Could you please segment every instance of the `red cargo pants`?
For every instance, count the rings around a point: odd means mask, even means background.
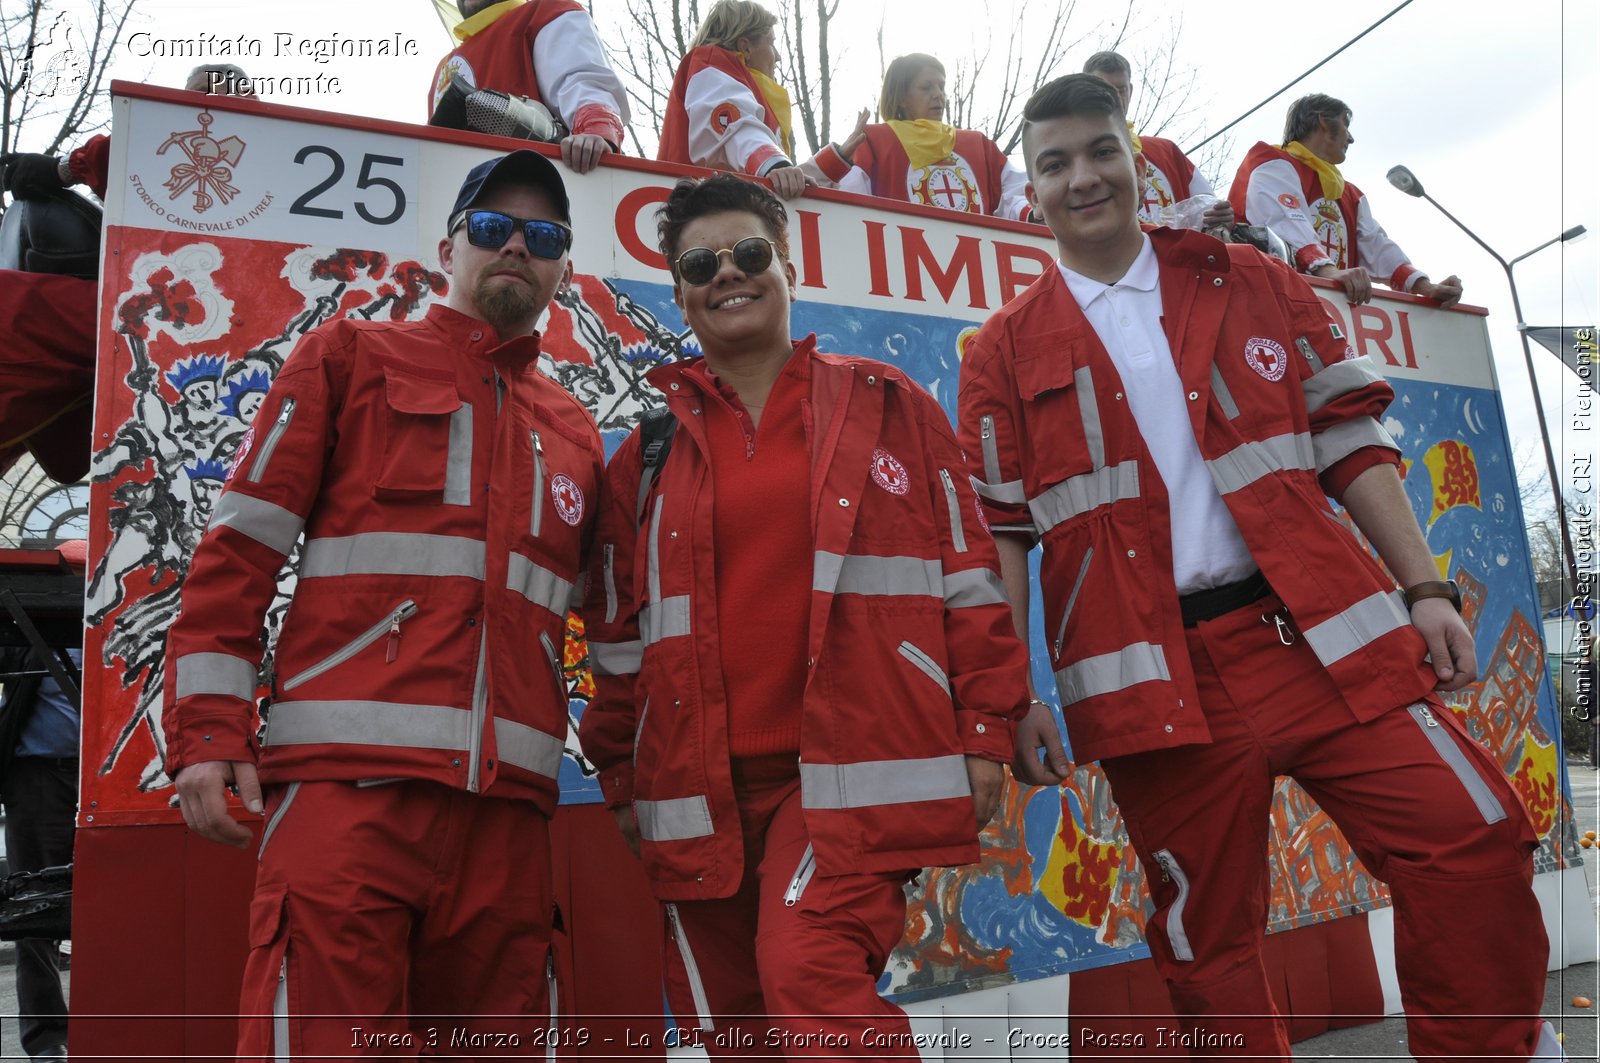
[[[1261,956],[1268,904],[1268,822],[1276,776],[1292,775],[1338,825],[1367,869],[1390,886],[1394,907],[1396,962],[1412,1055],[1420,1061],[1527,1060],[1535,1043],[1549,950],[1540,909],[1531,887],[1534,834],[1526,812],[1498,765],[1434,696],[1360,724],[1306,643],[1293,631],[1286,647],[1272,618],[1282,603],[1270,597],[1187,630],[1188,647],[1212,741],[1102,761],[1157,904],[1147,938],[1195,1056],[1236,1059],[1291,1058],[1285,1030],[1275,1011]]]
[[[248,956],[241,999],[238,1059],[272,1061],[320,1057],[374,1059],[515,1054],[540,1058],[558,1005],[549,945],[553,912],[547,819],[528,801],[487,798],[424,781],[397,781],[371,787],[342,782],[309,782],[274,788],[268,795],[260,865],[250,915]]]
[[[811,848],[804,826],[796,761],[792,755],[735,761],[734,773],[745,845],[745,875],[736,894],[726,899],[666,904],[666,993],[684,1044],[701,1044],[712,1058],[851,1058],[858,1061],[918,1058],[904,1012],[878,995],[876,981],[905,930],[904,884],[916,871],[814,876]]]

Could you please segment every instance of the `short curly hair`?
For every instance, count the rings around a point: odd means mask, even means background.
[[[657,213],[658,244],[676,281],[677,277],[676,261],[682,232],[691,221],[704,216],[721,213],[742,212],[753,214],[760,218],[780,257],[788,259],[787,212],[781,200],[766,186],[729,173],[719,173],[700,179],[686,179],[679,181]]]

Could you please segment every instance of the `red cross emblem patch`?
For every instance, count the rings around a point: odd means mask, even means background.
[[[576,526],[582,518],[584,507],[583,493],[576,483],[564,474],[558,474],[551,480],[551,492],[554,505],[559,516],[567,525]]]
[[[1286,370],[1287,360],[1285,348],[1273,339],[1261,337],[1251,337],[1245,345],[1245,359],[1252,369],[1269,381],[1278,381],[1283,377]]]
[[[871,461],[871,474],[874,481],[887,492],[902,497],[909,491],[909,478],[906,468],[897,459],[884,449],[879,448],[874,451]]]

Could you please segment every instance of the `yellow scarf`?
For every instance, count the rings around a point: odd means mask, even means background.
[[[457,39],[464,41],[488,26],[521,4],[524,0],[502,0],[502,2],[482,10],[457,25],[453,31]]]
[[[1316,155],[1299,141],[1293,141],[1283,146],[1283,150],[1304,162],[1319,175],[1324,200],[1337,201],[1342,195],[1346,183],[1337,167]]]
[[[1132,148],[1135,154],[1142,154],[1142,141],[1135,130],[1134,123],[1130,121],[1127,124]]]
[[[920,169],[941,161],[952,154],[956,130],[948,124],[926,119],[911,120],[890,120],[887,124],[899,139],[913,169]]]
[[[794,140],[792,132],[792,108],[790,96],[786,88],[762,72],[750,67],[746,64],[747,71],[760,90],[767,110],[777,121],[779,127],[780,145],[792,159],[794,155]]]

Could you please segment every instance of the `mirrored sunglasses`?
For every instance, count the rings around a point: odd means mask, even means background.
[[[552,260],[558,259],[569,250],[572,242],[572,230],[566,226],[555,221],[520,219],[492,210],[472,210],[463,213],[450,230],[451,235],[465,223],[469,243],[477,247],[494,250],[503,247],[517,228],[521,227],[528,250],[535,257]]]
[[[699,286],[709,283],[717,274],[722,253],[729,254],[735,267],[748,276],[766,271],[772,263],[775,253],[775,244],[765,237],[753,236],[738,241],[732,248],[716,249],[705,247],[690,248],[679,255],[676,262],[678,275],[688,285]]]

